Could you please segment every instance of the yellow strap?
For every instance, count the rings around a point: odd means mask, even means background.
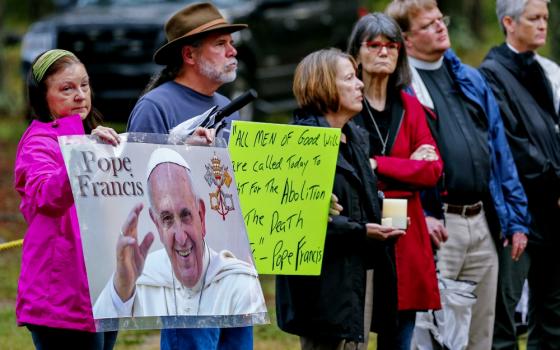
[[[13,248],[20,247],[23,245],[23,239],[19,239],[19,240],[12,241],[0,244],[0,252],[6,250]]]

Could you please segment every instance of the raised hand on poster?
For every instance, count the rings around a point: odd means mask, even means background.
[[[128,301],[133,295],[136,281],[141,275],[146,257],[151,246],[154,240],[154,234],[151,232],[147,233],[139,245],[137,228],[139,215],[143,208],[143,204],[139,203],[134,206],[124,224],[122,229],[122,233],[117,242],[117,266],[113,281],[117,293],[122,301]]]

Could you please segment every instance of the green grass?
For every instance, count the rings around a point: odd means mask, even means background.
[[[256,350],[281,349],[299,349],[299,337],[282,332],[278,327],[276,322],[275,301],[275,277],[271,275],[261,275],[260,279],[268,310],[271,323],[270,325],[259,325],[254,327],[255,348]]]
[[[21,259],[21,249],[12,249],[12,250],[0,252],[0,271],[2,271],[0,281],[0,349],[13,350],[33,349],[31,339],[26,329],[16,326],[15,315],[15,301],[17,281],[19,274],[19,263]]]

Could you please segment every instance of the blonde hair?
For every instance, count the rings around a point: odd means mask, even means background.
[[[415,17],[420,11],[425,10],[430,10],[438,7],[436,0],[394,0],[386,7],[385,13],[394,19],[399,25],[402,31],[405,32],[409,31],[410,27],[410,18]]]
[[[337,66],[339,58],[348,59],[357,70],[357,65],[353,57],[335,48],[330,48],[317,51],[306,56],[298,65],[295,72],[293,84],[293,92],[299,107],[313,113],[324,114],[328,112],[338,112],[340,105],[340,101],[336,81]]]

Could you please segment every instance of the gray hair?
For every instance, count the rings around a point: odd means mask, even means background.
[[[505,36],[507,34],[506,29],[503,23],[503,19],[507,16],[512,18],[516,22],[519,20],[525,9],[529,0],[496,0],[496,12],[500,27]],[[540,0],[549,3],[551,0]]]
[[[399,43],[401,46],[399,50],[397,63],[395,71],[391,80],[393,84],[390,88],[402,89],[411,83],[411,75],[408,64],[408,60],[404,43],[402,32],[398,24],[394,19],[383,13],[375,12],[364,16],[356,23],[349,38],[347,51],[354,59],[358,59],[360,49],[364,41],[372,40],[380,35],[384,36],[391,41]],[[359,66],[359,75],[361,79],[361,70]]]

